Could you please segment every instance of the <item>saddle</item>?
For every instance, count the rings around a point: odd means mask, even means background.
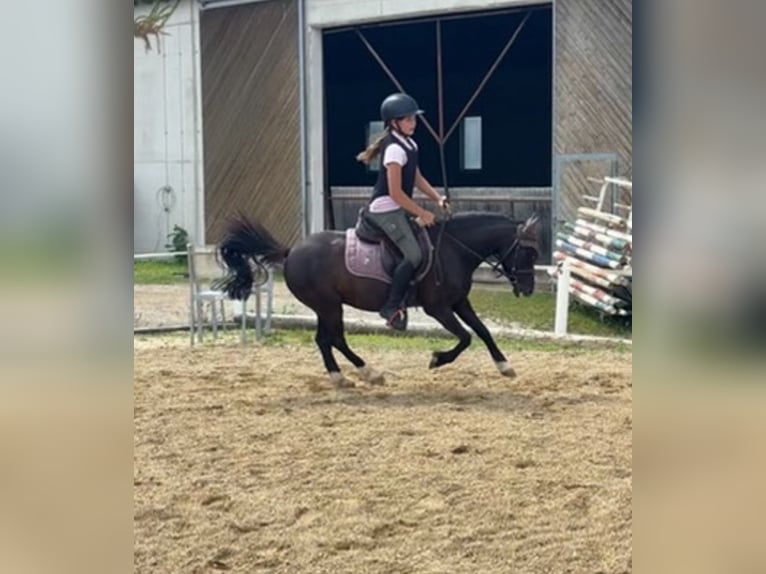
[[[368,217],[366,208],[360,208],[358,217],[355,227],[347,229],[346,234],[345,265],[349,272],[356,276],[374,279],[390,284],[393,272],[403,257],[398,248],[392,243],[381,229]],[[429,271],[433,261],[433,247],[427,230],[410,221],[413,231],[423,254],[423,259],[415,274],[415,283],[421,281]]]

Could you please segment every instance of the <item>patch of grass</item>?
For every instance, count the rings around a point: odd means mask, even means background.
[[[429,337],[412,334],[346,334],[348,345],[361,354],[374,350],[393,350],[427,354],[434,350],[445,350],[455,345],[456,339],[447,333],[444,337]],[[617,352],[632,353],[630,345],[620,344],[581,343],[568,341],[513,339],[499,337],[495,340],[503,352],[509,355],[522,351],[555,352],[565,351],[573,356],[600,351],[606,348]],[[311,329],[279,329],[274,330],[259,343],[253,343],[253,331],[249,332],[246,346],[261,345],[274,348],[284,348],[303,346],[316,350],[317,360],[322,361],[314,342],[315,331]],[[171,345],[188,346],[189,342],[188,330],[169,333],[136,335],[137,340],[159,340]],[[240,347],[240,332],[236,329],[219,333],[219,342],[213,343],[212,334],[202,344],[198,344],[196,348],[212,348],[218,345],[228,347]],[[474,336],[471,348],[485,353],[483,343]],[[335,350],[336,358],[340,359],[341,355]]]
[[[516,298],[511,291],[491,288],[474,287],[469,297],[472,305],[480,317],[493,320],[499,323],[546,331],[552,331],[554,327],[556,298],[554,293],[537,293],[529,297]],[[602,317],[596,310],[571,301],[568,323],[568,333],[632,339],[632,323],[629,318]]]
[[[188,282],[187,269],[187,265],[186,261],[178,261],[174,260],[156,260],[134,261],[134,284],[172,284]]]
[[[362,348],[382,348],[394,350],[415,350],[419,351],[444,346],[444,338],[419,336],[408,334],[360,334],[346,333],[346,338],[350,346]],[[276,346],[296,344],[314,345],[315,330],[311,329],[278,329],[273,332],[271,336],[264,338],[264,344]]]
[[[433,350],[444,350],[454,345],[456,338],[446,333],[444,337],[423,336],[412,334],[392,334],[347,334],[346,338],[351,349],[381,349],[420,352],[429,352]],[[501,337],[495,339],[498,345],[505,353],[512,353],[516,351],[559,351],[565,348],[575,354],[604,349],[603,345],[540,340],[514,339]],[[263,338],[263,344],[270,346],[315,345],[313,329],[277,329],[270,336]],[[619,344],[608,347],[621,352],[633,352],[629,345]],[[483,343],[475,336],[472,343],[472,348],[483,348]]]

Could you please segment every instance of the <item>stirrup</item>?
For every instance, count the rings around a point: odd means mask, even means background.
[[[406,330],[408,317],[406,309],[395,309],[395,310],[387,316],[381,311],[381,315],[386,319],[386,325],[395,330],[402,331]]]

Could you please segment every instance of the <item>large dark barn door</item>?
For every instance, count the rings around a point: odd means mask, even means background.
[[[267,224],[279,240],[291,244],[301,237],[300,157],[297,23],[296,0],[273,0],[237,6],[209,9],[202,12],[201,23],[204,164],[205,172],[205,215],[207,242],[214,242],[219,239],[228,217],[239,211]]]
[[[380,100],[393,91],[406,91],[415,97],[426,113],[415,134],[420,148],[420,169],[435,186],[443,185],[440,145],[443,141],[447,180],[455,209],[498,211],[520,220],[535,212],[541,216],[546,230],[550,228],[551,204],[552,9],[550,5],[533,5],[480,13],[448,14],[414,20],[382,23],[325,31],[323,44],[326,117],[326,194],[331,198],[328,225],[339,230],[352,224],[359,206],[365,203],[378,173],[355,161],[354,157],[366,144],[366,126],[377,119]],[[478,163],[465,165],[465,118],[480,126]],[[549,253],[550,235],[543,237],[543,249]]]

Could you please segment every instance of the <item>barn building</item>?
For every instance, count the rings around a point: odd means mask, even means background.
[[[632,0],[559,0],[543,2],[500,0],[183,0],[162,38],[160,54],[135,43],[135,116],[134,251],[155,251],[175,224],[185,228],[197,242],[216,242],[230,216],[240,211],[267,223],[279,240],[291,244],[309,232],[352,226],[357,208],[364,203],[377,176],[376,167],[356,163],[355,156],[380,129],[378,110],[382,97],[399,90],[412,94],[426,113],[415,135],[421,150],[421,170],[437,188],[446,180],[455,210],[483,209],[503,212],[520,219],[537,212],[544,222],[543,262],[550,261],[551,238],[559,221],[571,218],[589,184],[587,176],[626,175],[632,167]]]

